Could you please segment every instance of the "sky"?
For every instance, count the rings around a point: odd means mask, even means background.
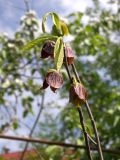
[[[43,15],[47,12],[54,11],[61,15],[67,15],[72,12],[76,11],[80,11],[84,12],[86,7],[89,6],[89,7],[94,5],[93,4],[91,0],[75,0],[75,4],[74,5],[74,0],[37,0],[27,0],[29,3],[29,8],[36,11],[39,19],[41,19]],[[19,26],[19,21],[21,17],[22,16],[23,16],[26,10],[26,6],[25,5],[24,0],[0,0],[0,32],[6,32],[10,34],[8,35],[12,35],[13,31],[17,30],[17,29]]]
[[[66,16],[71,13],[77,11],[79,11],[84,12],[87,7],[92,7],[94,6],[92,0],[26,0],[29,2],[29,6],[31,10],[35,10],[37,14],[40,23],[43,16],[46,12],[55,12],[62,16]],[[26,11],[26,7],[24,1],[25,0],[0,0],[0,33],[6,32],[10,36],[12,37],[13,33],[19,28],[20,18],[24,15]],[[0,147],[2,147],[4,145],[9,146],[7,147],[12,146],[11,149],[12,151],[19,150],[19,144],[21,143],[17,143],[13,141],[10,141],[8,144],[8,141],[4,140],[0,140]],[[28,134],[28,130],[22,129],[20,129],[19,132],[22,136],[23,133]],[[103,7],[103,9],[106,5],[106,2],[109,0],[101,0],[101,4]],[[13,134],[10,130],[9,134]]]
[[[51,12],[52,11],[56,12],[61,15],[64,16],[69,15],[67,14],[77,11],[85,12],[86,7],[93,7],[94,5],[92,0],[48,0],[27,0],[29,4],[29,7],[31,10],[35,10],[37,13],[38,19],[42,19],[43,15],[47,12]],[[0,33],[6,32],[7,33],[11,36],[13,33],[13,32],[17,30],[19,26],[19,22],[22,15],[23,16],[26,10],[26,7],[24,2],[25,0],[4,0],[0,0]],[[110,8],[110,6],[105,4],[110,0],[100,0],[101,4],[101,5],[104,9],[106,7]],[[114,10],[116,10],[117,3],[111,8]]]

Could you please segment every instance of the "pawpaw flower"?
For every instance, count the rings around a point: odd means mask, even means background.
[[[56,90],[56,89],[61,88],[63,84],[63,78],[61,73],[54,69],[50,69],[47,74],[46,73],[45,79],[43,83],[43,89],[46,89],[49,85],[51,89],[54,93]]]
[[[42,49],[41,52],[41,58],[45,58],[52,57],[53,59],[54,55],[54,50],[55,42],[53,41],[46,41],[48,42],[44,42],[46,43],[44,44]]]
[[[77,84],[72,84],[71,89],[70,87],[69,100],[70,102],[76,105],[79,105],[80,103],[80,105],[85,103],[85,102],[87,98],[87,92],[83,85],[80,83],[75,83]]]
[[[65,54],[67,58],[68,65],[72,64],[74,61],[74,55],[73,51],[71,47],[66,45],[64,50],[65,52]]]

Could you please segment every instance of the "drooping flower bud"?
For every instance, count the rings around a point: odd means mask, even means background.
[[[43,46],[41,53],[41,58],[45,58],[52,57],[53,59],[54,55],[54,50],[55,42],[53,41],[49,41],[45,42],[45,44]]]
[[[74,55],[73,51],[71,47],[66,45],[65,48],[65,54],[67,58],[68,64],[69,65],[73,63],[74,61]]]
[[[75,83],[77,84],[73,84],[70,89],[69,97],[69,101],[74,104],[77,105],[85,103],[85,102],[87,98],[87,92],[83,85],[80,83]]]
[[[56,90],[56,89],[61,88],[63,84],[63,78],[61,74],[56,70],[55,69],[51,69],[47,74],[43,83],[43,89],[46,89],[49,85],[51,89],[54,93]]]

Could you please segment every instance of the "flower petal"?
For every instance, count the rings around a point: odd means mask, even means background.
[[[45,89],[49,86],[47,82],[45,81],[47,80],[44,80],[43,85],[43,89]]]
[[[82,104],[86,101],[87,97],[87,93],[86,90],[82,84],[78,83],[79,84],[73,85],[71,86],[69,94],[69,101],[74,104],[76,105],[81,104]]]
[[[74,61],[74,54],[72,48],[69,46],[65,46],[65,52],[67,59],[69,65],[73,63]]]
[[[43,46],[41,53],[41,58],[48,58],[49,56],[52,57],[54,56],[54,50],[55,42],[53,41],[47,41]]]
[[[55,93],[57,89],[58,88],[51,87],[50,85],[51,90]]]
[[[79,98],[80,99],[84,101],[86,101],[87,97],[87,92],[83,85],[79,83],[79,84],[75,86],[75,91]]]
[[[55,72],[49,72],[46,77],[46,82],[52,87],[57,89],[58,88],[62,87],[63,83],[63,79],[62,75],[58,72],[56,71],[57,72],[53,71]]]
[[[41,58],[48,58],[49,57],[48,53],[43,50],[41,52]]]

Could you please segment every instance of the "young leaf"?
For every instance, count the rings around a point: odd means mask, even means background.
[[[60,22],[61,26],[62,34],[67,36],[69,33],[68,27],[67,26],[64,21],[62,21]]]
[[[51,15],[53,23],[56,27],[58,29],[60,29],[60,20],[58,15],[54,12],[49,12],[45,14],[43,18],[42,25],[42,30],[45,34],[45,23],[47,19],[47,16]]]
[[[42,36],[36,39],[32,40],[32,41],[27,43],[22,49],[22,51],[27,51],[31,49],[35,46],[47,40],[50,40],[58,38],[57,36],[47,35],[46,36]]]
[[[60,70],[63,63],[64,51],[62,38],[60,37],[59,37],[56,42],[54,50],[54,56],[55,66],[58,71]]]
[[[51,12],[49,12],[45,14],[42,21],[42,30],[45,34],[45,23],[47,19],[47,17],[50,13],[51,15]]]
[[[65,34],[67,36],[69,33],[68,28],[64,21],[60,20],[59,16],[54,12],[49,12],[45,14],[43,18],[42,25],[42,30],[45,34],[45,23],[47,19],[47,16],[51,15],[53,23],[56,28],[57,31],[58,29],[58,32],[62,33],[63,37]]]
[[[52,16],[52,18],[53,22],[57,29],[60,29],[60,21],[59,16],[55,13],[53,12],[51,16]]]
[[[13,124],[13,129],[16,130],[19,126],[19,125],[17,121],[16,120]]]

